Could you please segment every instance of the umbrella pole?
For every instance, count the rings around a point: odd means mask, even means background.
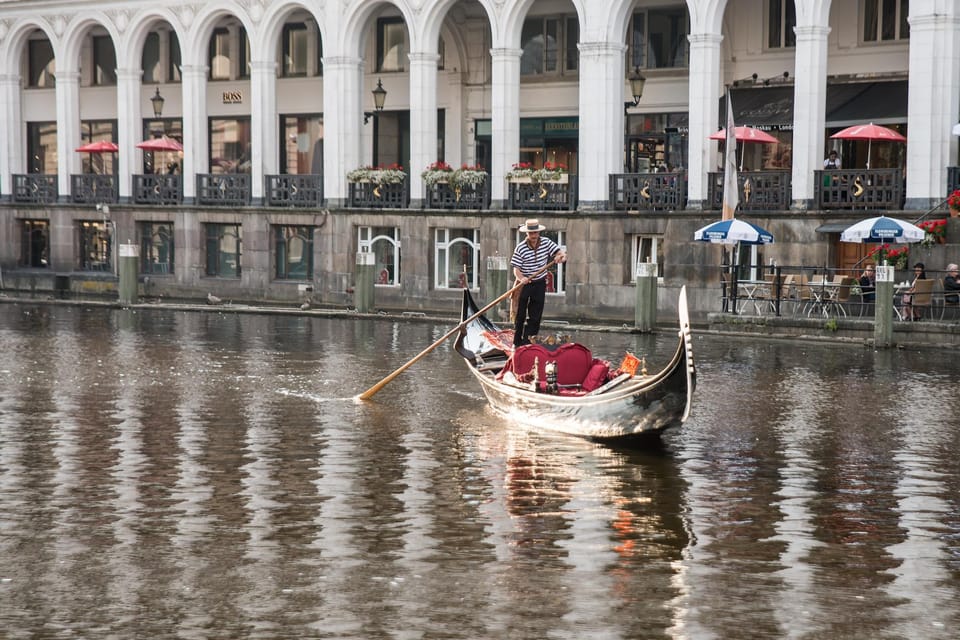
[[[868,155],[866,165],[866,169],[869,170],[870,168],[871,153],[872,147],[872,139],[868,140]]]

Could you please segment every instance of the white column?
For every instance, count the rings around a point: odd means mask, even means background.
[[[719,99],[722,94],[722,78],[720,62],[720,45],[723,37],[718,33],[696,33],[689,36],[690,47],[688,137],[689,148],[687,173],[688,185],[688,209],[702,209],[707,199],[707,172],[711,170],[714,145],[707,137],[716,130],[719,114]]]
[[[909,54],[909,77],[907,151],[906,208],[920,210],[929,208],[941,202],[946,196],[947,168],[955,157],[956,139],[951,133],[960,111],[960,24],[957,13],[951,16],[942,11],[934,13],[933,3],[911,3]]]
[[[361,139],[362,115],[361,96],[363,60],[357,57],[323,57],[324,77],[323,108],[324,120],[324,193],[330,207],[335,207],[343,204],[347,197],[346,172],[361,165]]]
[[[4,131],[5,144],[0,152],[0,193],[7,195],[11,194],[13,186],[11,173],[24,173],[24,158],[26,154],[26,149],[23,143],[21,112],[21,80],[19,75],[0,75],[0,130]]]
[[[623,171],[624,121],[624,57],[625,45],[618,42],[580,42],[579,47],[580,55],[578,184],[580,209],[606,209],[609,193],[609,175]]]
[[[278,121],[276,101],[276,63],[272,61],[252,61],[251,66],[251,99],[250,103],[252,158],[259,158],[261,162],[251,162],[252,198],[256,203],[263,199],[264,180],[265,175],[278,173]]]
[[[196,196],[196,174],[207,172],[209,152],[208,147],[208,135],[206,124],[207,113],[206,96],[206,85],[208,69],[205,65],[183,65],[181,69],[182,79],[183,129],[183,162],[182,173],[184,197],[187,202],[193,202]]]
[[[792,208],[802,210],[814,209],[815,186],[813,171],[823,168],[826,97],[826,85],[829,25],[796,25],[795,30],[796,38],[794,90],[792,167]]]
[[[57,136],[58,160],[58,187],[61,198],[67,197],[70,192],[70,175],[80,173],[81,164],[79,155],[75,150],[80,144],[79,80],[81,75],[75,71],[58,71],[56,76]]]
[[[130,198],[132,190],[132,175],[141,172],[136,162],[139,157],[135,145],[142,140],[141,93],[141,80],[142,70],[138,68],[117,69],[117,103],[118,137],[116,141],[119,148],[118,159],[118,184],[121,201],[125,201]]]
[[[433,52],[411,52],[409,56],[410,64],[410,165],[407,170],[410,177],[411,207],[419,208],[425,198],[425,189],[420,174],[431,163],[437,160],[438,121],[437,110],[437,64],[440,56]]]
[[[522,50],[509,48],[495,48],[490,50],[492,58],[492,85],[491,89],[492,103],[492,142],[491,199],[494,207],[502,208],[506,199],[506,190],[505,175],[519,159],[519,127],[520,111],[519,107],[520,61]]]

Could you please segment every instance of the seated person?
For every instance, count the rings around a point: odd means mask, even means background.
[[[944,299],[946,304],[956,305],[960,303],[960,272],[957,264],[952,263],[947,266],[947,274],[944,279],[943,286],[945,292]]]
[[[867,263],[863,273],[859,279],[859,284],[861,291],[863,302],[873,302],[875,298],[876,283],[875,282],[875,265],[871,263]]]
[[[913,266],[914,274],[914,278],[909,289],[902,295],[901,302],[901,316],[907,320],[919,320],[920,316],[913,308],[912,302],[917,280],[923,279],[927,279],[924,263],[918,262]]]

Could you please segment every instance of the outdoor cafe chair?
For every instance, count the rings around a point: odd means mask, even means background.
[[[933,288],[935,281],[932,279],[917,279],[914,283],[911,295],[910,306],[912,311],[911,315],[917,315],[919,313],[922,318],[925,309],[928,314],[931,313],[933,301]],[[908,317],[903,320],[911,320],[913,317]]]
[[[937,279],[937,285],[935,289],[934,304],[940,307],[940,321],[949,320],[957,320],[960,316],[960,292],[953,291],[951,292],[946,291],[943,279]]]

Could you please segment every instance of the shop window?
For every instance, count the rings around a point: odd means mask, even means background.
[[[631,272],[628,279],[632,283],[636,282],[637,272],[637,266],[641,263],[653,263],[657,265],[657,278],[662,280],[664,271],[664,246],[663,237],[658,235],[633,235],[631,243]]]
[[[102,141],[113,141],[117,139],[117,125],[115,120],[83,120],[80,124],[81,145]],[[81,162],[82,172],[104,175],[116,173],[116,155],[111,153],[86,153],[81,155]]]
[[[546,291],[548,294],[552,293],[561,294],[565,293],[565,263],[550,266],[547,273]],[[555,242],[566,253],[565,238],[565,231],[557,231],[549,230],[540,232],[540,236],[548,238]],[[515,244],[517,245],[526,239],[526,234],[522,233],[517,230],[515,238]],[[512,268],[509,274],[512,282]]]
[[[79,226],[79,249],[80,263],[79,267],[81,271],[112,272],[112,244],[111,223],[104,221],[80,221]]]
[[[774,49],[779,48],[791,48],[796,46],[796,39],[794,30],[796,23],[795,0],[768,0],[768,48]]]
[[[247,78],[250,74],[249,64],[250,54],[250,43],[245,30],[241,25],[234,29],[223,27],[214,29],[210,40],[208,56],[209,80],[227,80],[234,79],[234,74],[239,78]]]
[[[307,26],[303,23],[289,23],[284,25],[282,36],[282,68],[281,73],[283,77],[295,77],[306,76],[308,72],[307,64],[309,47]]]
[[[57,174],[57,128],[55,122],[27,122],[27,162],[28,172],[32,174]]]
[[[28,65],[29,69],[28,86],[36,88],[55,88],[55,58],[51,42],[46,38],[28,40]]]
[[[633,15],[630,27],[629,58],[628,71],[637,68],[670,68],[687,67],[689,63],[688,37],[689,33],[689,21],[686,7],[668,7],[636,11]]]
[[[238,224],[217,224],[209,223],[205,225],[206,237],[206,275],[210,276],[240,278],[241,273],[242,237],[242,227]]]
[[[313,238],[314,228],[307,226],[282,226],[278,225],[274,227],[275,249],[275,278],[293,280],[313,280]]]
[[[319,175],[323,173],[323,119],[321,114],[313,115],[280,115],[283,138],[283,143],[281,147],[280,169],[283,174],[315,174]]]
[[[904,40],[909,39],[909,26],[908,22],[909,10],[909,0],[862,0],[863,30],[863,42],[870,42]]]
[[[463,228],[459,229],[435,229],[434,261],[435,271],[434,281],[436,289],[478,288],[478,268],[480,257],[479,230]]]
[[[401,72],[405,70],[405,63],[408,59],[408,53],[409,47],[406,27],[402,18],[380,18],[377,22],[377,72]]]
[[[146,274],[174,274],[174,228],[172,222],[162,222],[156,223],[138,223],[140,242],[140,272]]]
[[[112,86],[117,84],[117,78],[116,73],[117,63],[115,49],[111,37],[107,36],[96,36],[92,38],[93,44],[93,61],[94,71],[93,84],[97,86]]]
[[[375,257],[375,284],[382,286],[395,286],[400,284],[401,251],[399,228],[391,227],[358,227],[358,249],[361,253],[370,251]]]
[[[216,174],[231,173],[251,173],[251,140],[250,121],[249,117],[233,119],[226,119],[210,118],[210,173]]]
[[[45,220],[20,220],[21,236],[20,266],[34,268],[49,268],[48,260],[49,252],[49,222]]]

